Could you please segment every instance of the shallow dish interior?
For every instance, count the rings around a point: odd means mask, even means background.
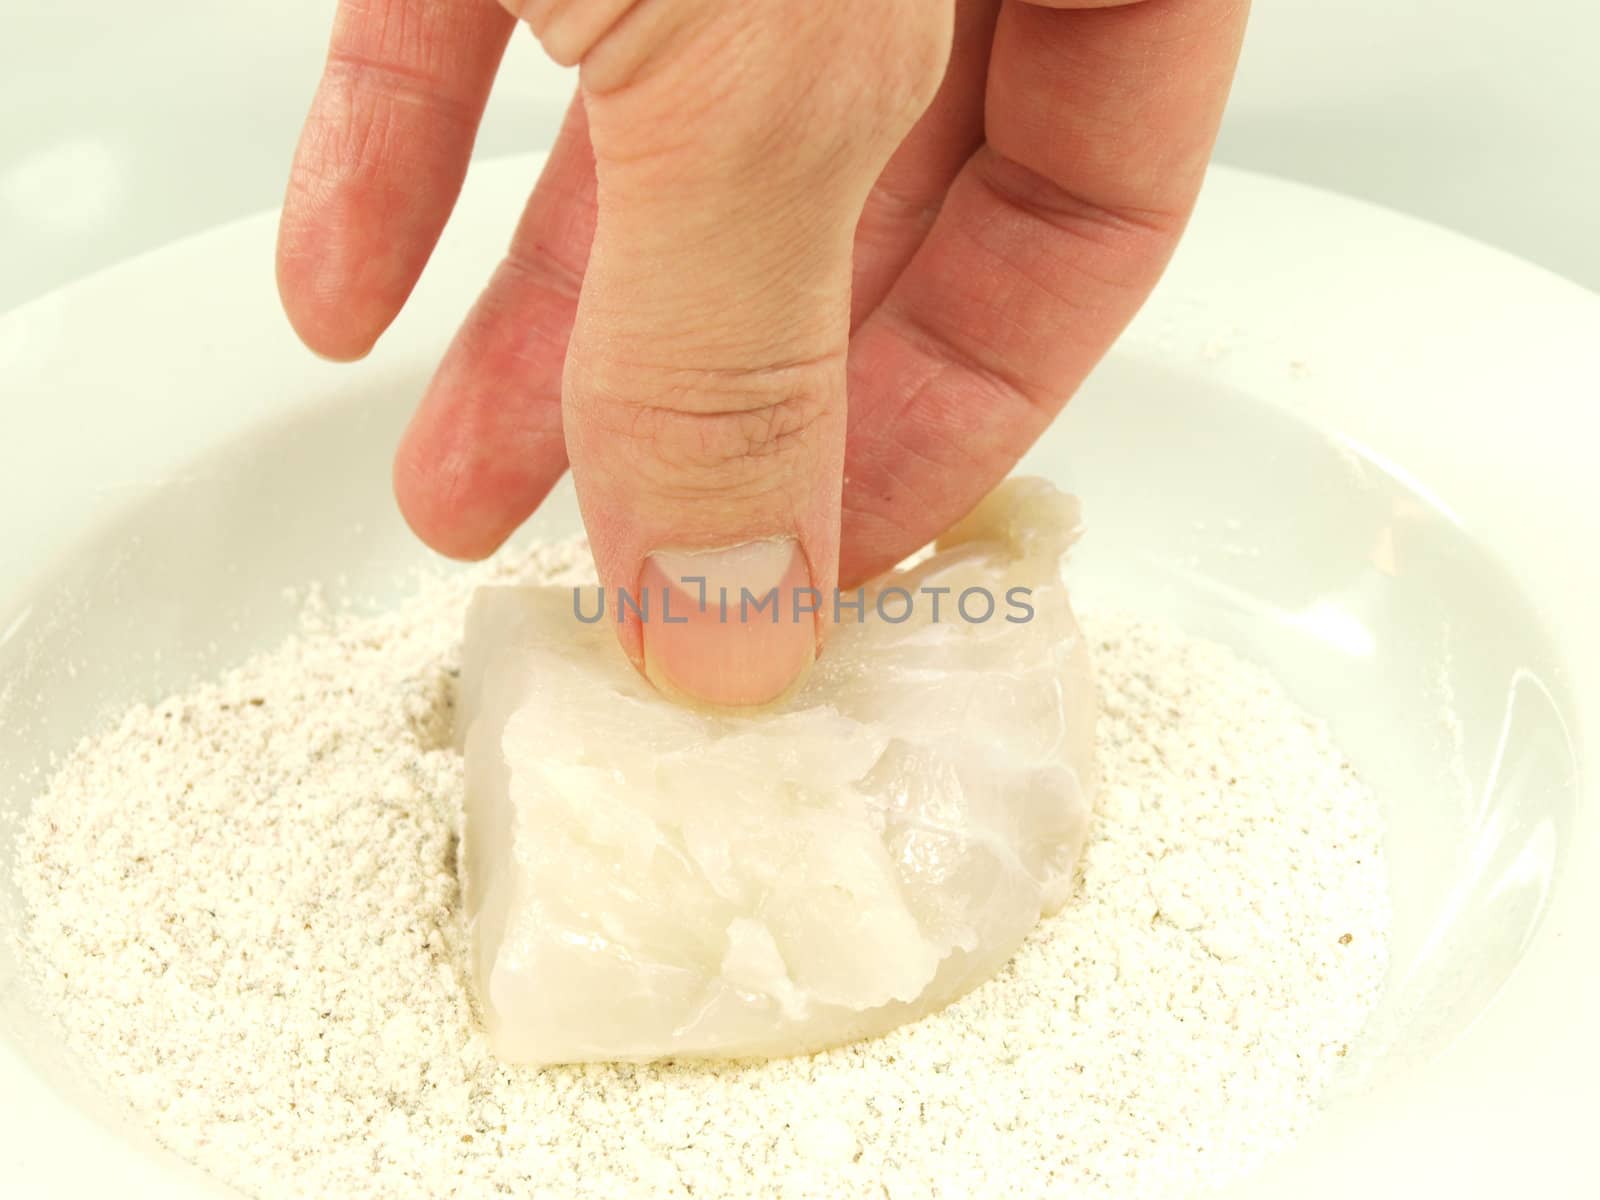
[[[1375,454],[1270,396],[1247,369],[1218,369],[1217,353],[1180,354],[1162,321],[1189,321],[1183,302],[1157,300],[1140,336],[1115,351],[1021,468],[1053,478],[1082,496],[1089,530],[1069,574],[1080,606],[1158,616],[1228,644],[1271,669],[1305,708],[1321,717],[1386,806],[1395,921],[1390,982],[1363,1042],[1350,1048],[1341,1089],[1368,1093],[1443,1053],[1484,1011],[1521,961],[1555,896],[1571,891],[1581,796],[1575,730],[1583,726],[1568,643],[1556,640],[1503,561],[1453,510]],[[120,1138],[148,1153],[139,1167],[105,1153],[78,1155],[131,1195],[204,1195],[217,1187],[162,1155],[78,1071],[18,985],[12,934],[20,918],[11,880],[16,824],[60,755],[131,702],[156,698],[278,642],[294,628],[298,607],[287,591],[317,581],[334,603],[383,606],[409,591],[419,567],[436,568],[393,512],[388,455],[444,335],[496,245],[479,233],[476,261],[421,292],[410,328],[429,331],[357,368],[312,366],[286,336],[264,286],[234,293],[239,253],[263,254],[271,224],[260,222],[133,273],[147,284],[181,270],[193,295],[156,290],[113,345],[139,368],[125,380],[72,354],[75,318],[107,331],[128,306],[113,288],[76,306],[44,304],[24,324],[0,325],[0,373],[13,355],[36,402],[20,415],[37,462],[0,479],[0,754],[0,1112],[62,1134],[62,1149]],[[468,197],[467,228],[513,206],[526,161]],[[564,536],[579,529],[570,489],[559,490],[522,537]],[[1229,178],[1231,206],[1248,226],[1252,201],[1283,203],[1284,187]],[[213,308],[214,340],[179,342],[162,331],[203,304]],[[1211,281],[1222,243],[1201,214],[1188,252]],[[109,379],[126,385],[114,403],[145,406],[148,418],[96,420]]]
[[[1388,805],[1395,913],[1393,976],[1365,1043],[1349,1053],[1347,1087],[1366,1086],[1403,1062],[1437,1053],[1483,1006],[1513,968],[1555,878],[1576,805],[1574,759],[1565,731],[1560,662],[1515,588],[1439,508],[1363,456],[1241,396],[1200,385],[1158,361],[1127,354],[1114,359],[1027,464],[1082,494],[1091,528],[1071,573],[1081,603],[1167,617],[1191,631],[1224,641],[1273,669],[1308,710],[1326,717],[1346,752]],[[8,600],[0,666],[0,758],[12,766],[0,787],[6,813],[22,813],[56,757],[123,705],[159,696],[283,637],[295,622],[294,590],[320,580],[335,604],[376,605],[400,596],[426,560],[392,512],[385,479],[400,412],[385,388],[350,392],[225,447],[65,553],[58,568]],[[47,1052],[25,995],[7,995],[5,1021],[49,1075],[70,1085],[68,1063]],[[569,489],[563,489],[526,536],[563,536],[579,529]],[[17,921],[6,856],[3,917]]]

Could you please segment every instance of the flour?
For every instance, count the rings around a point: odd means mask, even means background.
[[[82,742],[39,798],[20,836],[17,881],[29,910],[22,945],[30,986],[81,1058],[171,1149],[258,1197],[690,1196],[1177,1196],[1234,1178],[1303,1130],[1347,1045],[1372,1011],[1387,963],[1388,896],[1378,807],[1316,722],[1300,714],[1260,669],[1172,629],[1114,615],[1086,620],[1102,688],[1101,753],[1105,780],[1077,899],[1035,932],[1000,975],[945,1011],[874,1042],[795,1061],[711,1066],[505,1068],[488,1055],[466,990],[455,872],[462,766],[451,746],[453,668],[469,589],[488,580],[585,581],[587,556],[569,544],[430,584],[395,613],[334,617],[312,597],[301,634],[274,652],[174,698],[128,712],[113,729]]]

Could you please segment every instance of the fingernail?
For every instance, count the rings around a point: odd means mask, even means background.
[[[640,578],[642,644],[645,674],[666,695],[724,707],[750,707],[775,701],[798,682],[815,659],[817,594],[812,591],[808,565],[796,538],[786,537],[744,543],[723,549],[703,551],[659,551],[647,557]]]

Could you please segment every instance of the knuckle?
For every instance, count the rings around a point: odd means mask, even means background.
[[[435,83],[377,61],[341,54],[330,57],[295,167],[295,174],[307,176],[306,187],[315,187],[318,181],[372,179],[389,167],[432,170],[440,159],[454,153],[473,120],[469,107]]]
[[[658,476],[657,482],[677,481],[695,491],[741,490],[793,456],[803,454],[815,435],[823,411],[810,394],[784,392],[738,406],[688,408],[669,403],[634,403],[618,414],[626,425],[624,435],[641,474]]]
[[[698,370],[667,375],[667,384],[619,400],[615,394],[589,406],[607,454],[647,490],[661,495],[747,497],[766,492],[796,464],[812,459],[826,443],[829,422],[839,417],[829,389],[818,386],[813,364],[751,370]]]

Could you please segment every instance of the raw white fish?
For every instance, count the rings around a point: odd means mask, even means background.
[[[1042,480],[1011,480],[938,543],[934,555],[869,587],[864,621],[847,609],[807,681],[773,710],[749,715],[695,711],[662,699],[625,659],[608,624],[579,622],[569,588],[483,588],[474,596],[467,623],[460,696],[468,789],[462,859],[475,991],[494,1052],[519,1063],[794,1055],[877,1034],[940,1008],[993,974],[1038,920],[1068,898],[1091,811],[1096,701],[1088,657],[1060,571],[1079,526],[1077,504]],[[898,625],[878,618],[873,596],[896,586],[912,593],[911,618]],[[955,603],[967,588],[984,588],[996,601],[990,620],[964,620]],[[936,622],[927,588],[943,588]],[[891,617],[907,607],[896,595],[884,601]],[[967,609],[975,618],[987,607],[975,593]]]

